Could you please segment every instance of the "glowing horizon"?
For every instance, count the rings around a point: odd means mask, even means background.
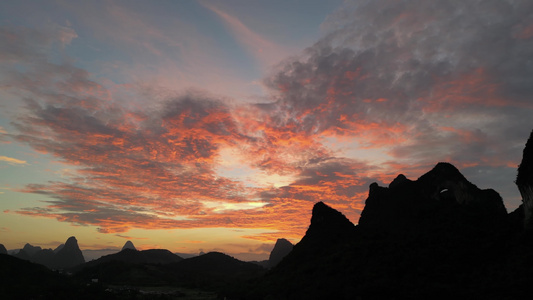
[[[26,243],[45,247],[75,235],[82,249],[120,247],[130,238],[140,250],[155,247],[186,253],[221,251],[243,258],[265,258],[278,237],[297,243],[308,227],[313,203],[324,201],[357,223],[372,181],[384,186],[401,173],[414,180],[443,160],[454,164],[468,180],[482,188],[493,188],[500,193],[509,212],[517,208],[521,199],[513,182],[524,145],[531,129],[533,70],[529,53],[533,46],[533,7],[525,1],[488,2],[475,9],[459,1],[428,2],[420,0],[398,1],[310,1],[306,6],[290,1],[256,2],[233,0],[223,2],[193,1],[182,3],[109,2],[67,3],[48,1],[26,1],[0,4],[0,102],[0,175],[0,242],[10,249],[20,248]]]

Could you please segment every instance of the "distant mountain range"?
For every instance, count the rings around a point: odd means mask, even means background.
[[[63,243],[55,249],[43,249],[38,246],[33,246],[29,244],[26,244],[23,249],[13,254],[15,257],[37,263],[45,266],[51,269],[67,269],[81,264],[85,262],[85,260],[75,237],[69,237],[64,245]]]

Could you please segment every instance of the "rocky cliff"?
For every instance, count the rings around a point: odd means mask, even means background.
[[[518,174],[516,180],[516,184],[521,194],[523,203],[522,206],[524,217],[524,228],[529,231],[533,231],[533,131],[532,131],[529,138],[523,151],[523,157],[518,169]]]
[[[72,236],[68,238],[64,246],[60,250],[55,253],[53,261],[53,267],[58,269],[62,269],[69,268],[82,264],[85,262],[83,255],[78,245],[76,238]]]

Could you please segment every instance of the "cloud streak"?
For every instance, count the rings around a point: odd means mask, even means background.
[[[24,165],[29,164],[26,161],[14,158],[4,156],[0,156],[0,161],[3,161],[13,165]]]
[[[238,19],[237,18],[218,8],[213,5],[210,5],[204,2],[201,2],[203,6],[213,12],[222,19],[225,25],[229,27],[235,38],[247,49],[250,54],[266,68],[278,63],[289,52],[278,45],[253,31]]]

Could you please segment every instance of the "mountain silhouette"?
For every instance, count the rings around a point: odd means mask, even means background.
[[[128,240],[124,245],[121,250],[127,249],[136,250],[137,250],[132,242]]]
[[[268,266],[271,268],[275,266],[287,255],[291,252],[293,248],[293,244],[289,241],[285,239],[282,238],[277,240],[273,249],[270,254],[268,262]]]
[[[59,269],[65,269],[69,268],[85,263],[85,260],[81,251],[78,245],[76,238],[72,236],[68,238],[63,247],[55,253],[53,263],[53,267]]]
[[[23,247],[22,251],[23,249],[27,255],[28,254],[30,257],[34,255],[38,252],[42,250],[43,249],[39,246],[32,246],[32,245],[28,243]]]
[[[17,253],[14,256],[20,259],[26,260],[43,265],[51,269],[67,269],[84,263],[85,261],[82,253],[78,245],[75,237],[69,237],[66,242],[58,247],[54,250],[50,249],[43,249],[38,246],[33,246],[28,243]]]
[[[0,244],[0,254],[8,254],[7,250],[3,244]]]
[[[412,181],[400,174],[386,187],[381,187],[375,183],[370,185],[369,194],[359,220],[359,226],[368,230],[374,230],[403,235],[415,233],[422,229],[426,231],[455,228],[462,230],[464,226],[492,230],[494,226],[499,226],[507,217],[507,213],[500,195],[492,189],[482,190],[467,180],[451,163],[438,163],[432,170],[422,176],[417,181]]]
[[[356,227],[338,211],[322,202],[316,203],[312,211],[311,223],[304,237],[282,261],[261,279],[233,290],[233,294],[242,299],[447,299],[455,298],[521,299],[530,294],[530,282],[533,278],[533,239],[531,235],[531,211],[528,212],[533,188],[533,131],[526,145],[516,181],[523,198],[523,205],[508,215],[499,193],[491,189],[482,190],[467,180],[456,167],[448,163],[440,163],[416,180],[411,180],[400,174],[386,188],[374,183],[369,186],[369,194]]]

